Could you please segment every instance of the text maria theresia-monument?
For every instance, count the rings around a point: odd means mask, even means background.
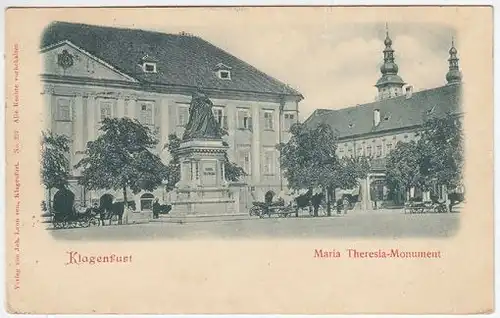
[[[212,112],[213,103],[204,93],[199,90],[193,94],[189,110],[190,116],[179,148],[175,154],[179,159],[181,167],[180,181],[176,184],[175,198],[173,202],[172,214],[188,215],[232,214],[236,212],[235,201],[230,192],[225,176],[225,156],[228,146],[222,141],[222,131]]]

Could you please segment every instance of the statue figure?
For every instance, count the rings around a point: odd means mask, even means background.
[[[185,131],[182,138],[184,141],[198,138],[203,139],[221,139],[222,136],[220,127],[213,114],[212,109],[213,104],[207,96],[199,90],[193,96],[190,104],[189,113],[190,113],[189,120],[185,128]]]

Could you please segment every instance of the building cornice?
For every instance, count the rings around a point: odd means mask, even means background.
[[[376,138],[384,136],[398,134],[403,132],[407,132],[409,133],[417,131],[422,129],[422,124],[417,124],[419,125],[404,126],[392,129],[388,129],[380,131],[373,131],[360,134],[350,135],[346,136],[338,137],[338,141],[342,142],[362,140],[372,138]],[[463,117],[464,112],[458,112],[451,115],[458,117]]]
[[[124,81],[95,79],[84,77],[78,77],[42,74],[41,77],[43,82],[52,84],[73,85],[83,87],[101,87],[132,90],[142,92],[154,93],[163,95],[166,94],[190,95],[199,88],[194,86],[167,84],[156,84]],[[273,93],[252,91],[243,91],[228,89],[206,88],[200,88],[206,93],[209,98],[242,100],[251,101],[262,101],[280,103],[282,100],[299,102],[303,99],[303,95],[286,95]]]

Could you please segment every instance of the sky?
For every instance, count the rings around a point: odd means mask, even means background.
[[[305,35],[299,32],[295,33],[291,30],[290,34],[255,34],[245,31],[245,41],[220,40],[207,34],[206,39],[246,61],[261,70],[300,91],[304,96],[304,100],[299,103],[300,117],[304,121],[316,108],[337,109],[374,101],[377,91],[374,85],[381,75],[380,70],[383,60],[383,55],[385,32],[385,23],[377,24],[342,24],[316,30]],[[413,86],[415,91],[441,86],[446,83],[445,76],[448,70],[448,61],[452,38],[455,34],[454,30],[438,26],[420,25],[416,24],[398,25],[390,24],[388,28],[395,52],[395,60],[399,67],[399,74],[405,82]],[[280,43],[275,50],[267,50],[251,44],[263,41],[263,37],[281,39]],[[459,42],[455,39],[455,46],[460,50]]]
[[[187,32],[199,36],[301,92],[305,99],[299,103],[300,120],[304,120],[317,108],[338,109],[374,101],[377,93],[374,85],[381,75],[380,69],[383,59],[384,40],[386,31],[386,22],[376,18],[377,23],[337,23],[334,14],[318,14],[312,19],[287,19],[285,14],[279,15],[281,11],[276,11],[260,20],[253,19],[247,20],[237,14],[219,15],[221,10],[204,9],[206,19],[176,19],[142,20],[140,24],[132,24],[125,19],[114,19],[107,24],[111,25],[145,29],[169,33]],[[389,34],[393,41],[396,62],[399,67],[399,74],[403,80],[414,87],[414,91],[441,86],[446,83],[445,76],[448,69],[449,47],[453,36],[460,56],[460,43],[455,31],[444,24],[423,24],[406,22],[404,23],[388,23]]]

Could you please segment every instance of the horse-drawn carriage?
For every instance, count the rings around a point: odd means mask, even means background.
[[[52,221],[53,227],[57,229],[68,228],[84,227],[95,226],[99,226],[100,222],[98,215],[94,213],[91,209],[87,209],[82,211],[75,207],[65,211],[56,211],[52,215]]]
[[[249,212],[250,216],[258,216],[262,218],[266,216],[270,217],[275,214],[278,217],[287,217],[294,213],[297,218],[299,215],[299,211],[306,210],[312,215],[319,210],[322,205],[324,197],[322,193],[313,194],[313,190],[308,190],[307,192],[300,195],[287,202],[282,198],[274,199],[275,195],[273,191],[268,191],[265,195],[265,202],[260,202],[254,201],[252,206]]]
[[[99,225],[99,219],[94,210],[79,206],[75,206],[74,201],[74,194],[70,191],[66,189],[61,189],[54,195],[53,212],[51,213],[52,223],[54,228],[70,228],[96,226]]]
[[[258,216],[262,218],[266,216],[270,217],[273,215],[280,217],[287,217],[291,214],[297,212],[292,206],[284,204],[284,201],[278,201],[276,202],[253,202],[253,206],[250,209],[250,216]]]
[[[429,201],[431,202],[426,202],[410,201],[405,204],[404,209],[404,213],[414,214],[415,213],[445,213],[447,212],[447,208],[445,203],[444,202],[434,201],[436,202]]]
[[[72,228],[105,225],[105,220],[109,220],[109,226],[114,221],[121,225],[125,207],[125,202],[113,202],[113,198],[109,195],[104,195],[99,201],[99,203],[95,202],[92,207],[82,206],[75,204],[75,197],[73,193],[67,189],[61,189],[54,195],[53,208],[50,214],[52,221],[53,227],[57,229],[62,228]],[[134,209],[134,201],[128,202],[128,207]]]

